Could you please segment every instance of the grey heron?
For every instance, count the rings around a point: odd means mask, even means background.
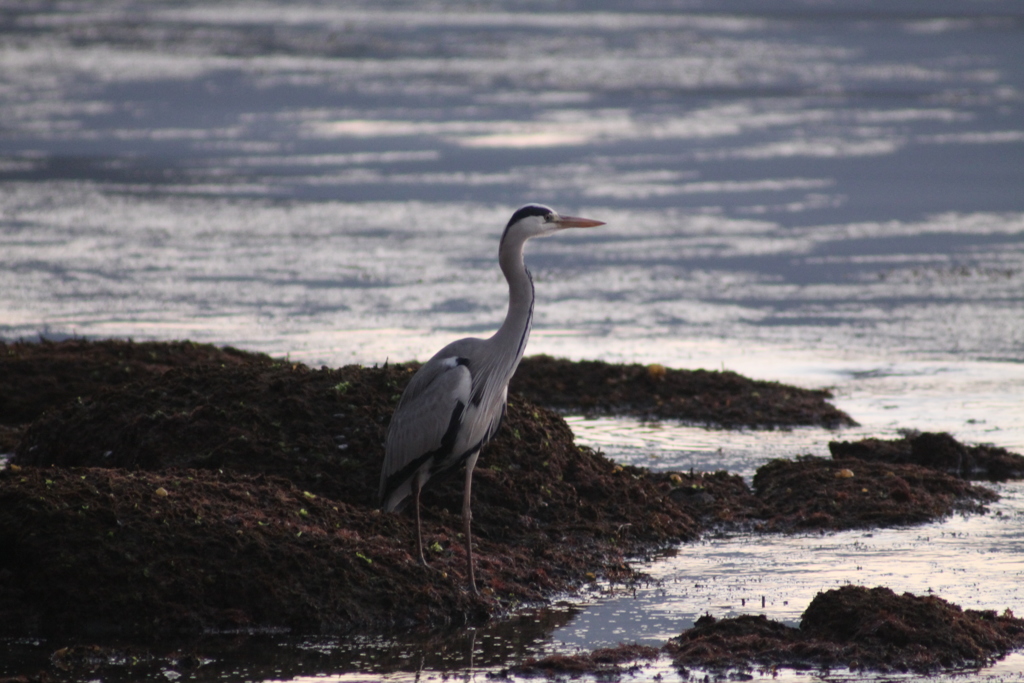
[[[509,303],[505,319],[495,334],[488,339],[466,338],[449,343],[418,369],[404,390],[387,431],[384,460],[380,479],[379,500],[384,511],[392,512],[402,506],[411,494],[415,511],[417,552],[420,563],[425,565],[420,518],[420,492],[432,476],[453,470],[465,463],[462,515],[470,590],[477,594],[471,543],[471,487],[473,471],[481,449],[495,434],[505,413],[508,384],[523,356],[532,325],[535,296],[532,278],[525,265],[523,251],[526,241],[570,228],[588,228],[603,225],[601,221],[560,215],[548,207],[531,203],[515,211],[505,228],[499,244],[499,264],[509,286]]]

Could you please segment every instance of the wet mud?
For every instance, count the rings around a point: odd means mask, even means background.
[[[698,667],[705,669],[738,669],[787,667],[799,669],[831,669],[840,667],[888,672],[928,672],[982,667],[1024,645],[1024,621],[1008,612],[1000,615],[992,611],[965,610],[935,596],[898,595],[886,587],[847,586],[817,594],[805,611],[798,629],[760,616],[744,616],[718,620],[708,615],[698,620],[693,628],[670,641],[666,648],[679,668]]]
[[[153,639],[185,634],[278,629],[294,633],[344,634],[433,629],[478,624],[602,581],[627,583],[639,579],[629,560],[716,530],[782,532],[912,524],[959,512],[983,512],[996,493],[967,481],[943,459],[937,468],[899,458],[861,457],[862,444],[828,459],[805,456],[770,462],[758,471],[752,486],[730,473],[656,472],[615,464],[600,453],[575,445],[571,430],[553,409],[608,403],[609,376],[622,378],[615,391],[625,413],[652,402],[649,382],[669,384],[677,371],[535,359],[523,361],[568,388],[555,397],[511,393],[505,424],[479,460],[474,479],[474,550],[481,596],[467,592],[461,524],[461,476],[441,481],[424,492],[424,529],[429,568],[413,561],[414,526],[411,514],[381,514],[375,502],[386,424],[416,364],[318,369],[257,354],[201,344],[71,341],[0,345],[0,424],[10,464],[0,478],[0,635],[105,639],[124,636]],[[713,387],[679,397],[718,396],[684,419],[751,425],[766,415],[748,381],[726,373],[690,373]],[[633,651],[533,662],[521,675],[555,671],[614,671],[641,657]],[[790,416],[762,427],[826,423],[837,418],[825,395],[772,384],[771,390],[801,397]],[[908,452],[934,441],[950,450],[946,438],[917,435]],[[956,446],[970,455],[980,447]]]

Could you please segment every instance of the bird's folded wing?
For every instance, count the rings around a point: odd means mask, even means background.
[[[450,454],[441,452],[444,446],[453,444],[466,407],[469,403],[472,389],[472,380],[469,368],[453,359],[435,359],[423,367],[410,383],[392,419],[387,436],[386,449],[381,481],[383,495],[386,481],[396,473],[418,462],[409,472],[410,476],[427,457],[444,457]]]

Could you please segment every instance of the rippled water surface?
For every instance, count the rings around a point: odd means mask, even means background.
[[[734,432],[620,419],[569,419],[579,438],[618,459],[655,468],[727,469],[749,476],[768,458],[826,452],[829,439],[896,436],[903,429],[946,430],[963,440],[1024,449],[1024,6],[1016,2],[784,1],[417,4],[80,2],[57,5],[0,1],[0,336],[187,338],[268,352],[319,366],[426,358],[452,337],[492,332],[503,316],[506,291],[495,262],[498,235],[514,207],[531,200],[608,222],[605,228],[531,243],[527,254],[539,293],[531,353],[719,369],[811,387],[827,386],[861,426],[843,431]],[[623,641],[662,642],[701,614],[763,613],[792,624],[815,592],[847,581],[938,595],[966,607],[1024,612],[1024,495],[1010,483],[991,514],[912,528],[808,537],[707,539],[650,564],[651,584],[634,594],[601,597],[437,643],[300,641],[221,655],[206,670],[237,680],[443,676],[481,678],[532,653],[567,652]],[[1024,662],[1017,654],[967,679],[1020,680]],[[637,675],[677,677],[663,661]]]

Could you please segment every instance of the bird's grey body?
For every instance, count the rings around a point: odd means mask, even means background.
[[[586,219],[559,216],[550,208],[538,205],[528,205],[516,211],[503,233],[499,249],[499,263],[509,285],[509,308],[504,322],[493,336],[487,339],[465,338],[448,344],[421,367],[407,385],[389,425],[380,482],[379,498],[384,511],[397,510],[411,494],[415,506],[419,560],[424,563],[419,516],[419,492],[432,476],[466,465],[463,511],[470,588],[476,593],[470,535],[470,506],[472,473],[481,449],[497,432],[505,412],[508,384],[523,356],[532,326],[534,299],[533,282],[523,260],[523,247],[528,239],[572,227],[594,227],[603,223]]]
[[[381,486],[382,506],[387,512],[396,509],[412,492],[414,473],[419,473],[421,489],[431,475],[457,467],[474,456],[496,433],[504,413],[507,390],[495,391],[494,386],[503,382],[506,386],[518,363],[518,358],[504,368],[485,368],[473,361],[484,339],[463,339],[448,345],[421,367],[407,386],[388,430],[387,449],[389,453],[420,453],[409,462],[395,458],[392,465],[402,465],[396,471],[383,470]]]

